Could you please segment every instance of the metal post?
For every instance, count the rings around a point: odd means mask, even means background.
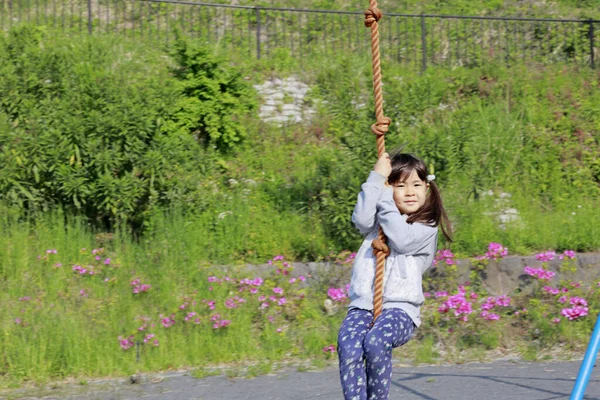
[[[88,0],[87,2],[88,10],[88,34],[91,35],[92,33],[92,0]]]
[[[257,59],[261,59],[261,26],[260,11],[260,7],[255,7],[255,10],[257,22],[256,38],[257,42]]]
[[[421,33],[422,55],[422,71],[420,72],[424,72],[427,68],[427,52],[426,31],[425,17],[422,13],[420,17],[421,27]]]
[[[584,394],[600,347],[600,315],[597,319],[595,327],[584,358],[580,368],[579,372],[570,400],[579,400],[583,399]]]
[[[589,28],[588,33],[589,31],[590,49],[590,58],[591,68],[595,70],[595,57],[594,50],[595,42],[594,44],[595,39],[595,35],[594,22],[590,20],[589,24]]]

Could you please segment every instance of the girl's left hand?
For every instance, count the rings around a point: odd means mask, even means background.
[[[374,171],[382,175],[387,179],[391,173],[392,169],[391,160],[389,154],[386,152],[379,158],[374,167]]]

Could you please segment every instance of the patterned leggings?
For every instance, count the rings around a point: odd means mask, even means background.
[[[372,312],[360,309],[351,309],[341,326],[338,336],[338,348],[340,377],[345,400],[371,400],[388,399],[391,381],[392,369],[392,349],[404,345],[411,337],[415,329],[415,325],[408,315],[402,310],[397,308],[383,310],[381,315],[371,328]]]

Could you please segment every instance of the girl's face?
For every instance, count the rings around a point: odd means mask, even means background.
[[[416,170],[413,170],[406,180],[395,185],[394,184],[393,198],[401,214],[409,215],[415,212],[424,205],[426,198],[429,184],[419,178]]]

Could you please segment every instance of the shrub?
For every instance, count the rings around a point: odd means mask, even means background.
[[[231,150],[243,141],[246,136],[246,131],[239,118],[256,108],[256,101],[253,96],[252,88],[242,77],[239,71],[227,66],[224,59],[218,57],[207,47],[198,46],[178,37],[171,52],[173,57],[177,64],[171,71],[178,81],[178,87],[183,96],[176,102],[172,118],[168,125],[168,129],[192,134],[198,140],[219,150]]]
[[[253,104],[248,87],[236,72],[205,50],[193,47],[180,40],[175,44],[174,57],[180,64],[171,68],[176,80],[164,66],[164,54],[141,47],[135,48],[118,38],[107,37],[71,39],[51,36],[41,28],[22,27],[13,30],[0,40],[0,145],[0,197],[23,210],[44,210],[59,206],[105,224],[123,220],[138,224],[143,223],[154,205],[185,204],[187,208],[197,207],[204,194],[202,179],[211,170],[216,154],[213,150],[204,151],[196,139],[204,137],[218,149],[232,148],[245,136],[241,122],[235,120],[238,111],[252,109]]]

